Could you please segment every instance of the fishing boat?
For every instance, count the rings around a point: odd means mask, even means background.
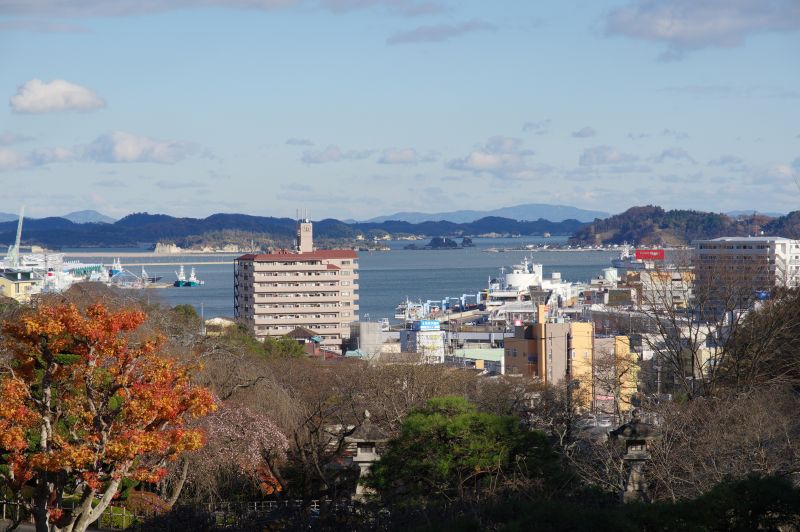
[[[112,277],[117,274],[123,271],[123,266],[122,268],[121,262],[119,258],[116,258],[113,262],[112,266],[109,269],[108,274],[109,272],[109,277]]]
[[[141,272],[141,276],[142,280],[148,283],[155,283],[159,281],[164,277],[160,276],[149,276],[145,270],[142,266]]]
[[[173,286],[178,287],[193,287],[203,285],[205,281],[198,280],[196,276],[195,270],[193,267],[188,278],[186,277],[185,272],[183,265],[180,265],[180,269],[176,274],[177,280],[173,284]]]
[[[199,280],[197,279],[194,267],[191,270],[190,275],[186,282],[187,284],[184,286],[192,286],[190,287],[196,286],[203,285],[205,281]]]

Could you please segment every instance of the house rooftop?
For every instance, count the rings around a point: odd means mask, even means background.
[[[246,254],[241,256],[236,260],[245,261],[268,262],[292,262],[314,260],[339,259],[354,259],[358,258],[358,253],[354,250],[339,249],[335,250],[317,250],[312,252],[300,253],[285,251],[279,251],[274,253],[264,254]]]

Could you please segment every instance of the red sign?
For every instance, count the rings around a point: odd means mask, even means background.
[[[658,260],[663,261],[665,257],[665,253],[663,249],[638,249],[635,253],[636,259],[641,260]]]

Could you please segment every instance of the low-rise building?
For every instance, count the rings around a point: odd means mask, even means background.
[[[41,275],[30,269],[5,268],[0,271],[0,296],[9,297],[19,302],[29,302],[32,295],[40,292],[43,284],[43,279]]]
[[[445,355],[445,364],[460,367],[481,370],[489,374],[496,374],[501,375],[505,373],[505,357],[503,348],[464,348],[462,349],[456,349],[450,354]]]

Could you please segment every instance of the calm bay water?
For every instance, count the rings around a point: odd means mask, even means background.
[[[472,239],[477,247],[454,250],[402,250],[409,242],[395,241],[386,243],[393,249],[388,252],[359,252],[360,315],[375,320],[393,316],[395,307],[407,297],[412,300],[439,299],[477,293],[486,286],[489,278],[500,276],[500,268],[520,263],[526,255],[544,266],[544,275],[548,276],[555,271],[561,272],[562,278],[571,281],[586,281],[599,274],[616,254],[608,251],[509,251],[496,253],[484,252],[487,248],[521,247],[527,244],[564,241],[558,238],[525,237],[510,239],[494,238]],[[167,288],[150,290],[151,297],[158,298],[168,305],[191,304],[199,310],[202,303],[206,317],[233,316],[233,264],[195,266],[197,277],[205,282],[203,286],[188,288]],[[188,257],[153,257],[122,259],[122,264],[161,263],[165,265],[145,267],[149,276],[164,276],[161,282],[172,283],[180,263],[232,260],[231,256],[193,254]],[[110,263],[112,259],[101,259],[82,256],[81,261]],[[133,265],[129,270],[138,275],[141,269]],[[124,252],[142,251],[137,249],[113,250]],[[68,259],[70,250],[65,250]]]

